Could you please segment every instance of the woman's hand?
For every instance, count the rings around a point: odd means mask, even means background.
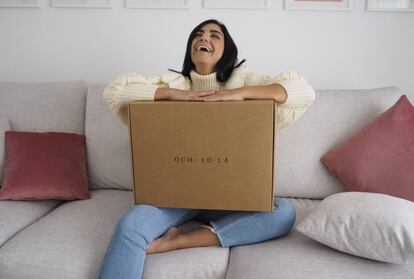
[[[230,90],[220,90],[214,91],[217,93],[204,97],[203,100],[206,101],[234,101],[243,100],[245,99],[240,89],[232,89]]]
[[[160,100],[181,101],[202,101],[207,97],[212,95],[215,94],[215,90],[206,91],[182,90],[170,88],[163,87],[159,87],[156,92],[155,95],[155,100]]]
[[[170,96],[169,100],[176,101],[202,101],[207,97],[212,95],[215,94],[215,90],[205,91],[200,91],[188,90],[190,91],[176,92],[174,90]]]

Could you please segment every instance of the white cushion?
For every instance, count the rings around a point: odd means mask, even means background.
[[[5,166],[5,132],[11,129],[8,119],[5,115],[1,115],[0,113],[0,186],[2,185],[3,175],[4,170]]]
[[[296,229],[311,238],[335,249],[354,255],[380,261],[391,263],[414,263],[414,203],[410,201],[383,194],[358,192],[346,192],[333,195],[323,200],[316,209],[312,212],[298,225]]]
[[[295,230],[294,230],[286,236],[272,240],[250,245],[246,245],[231,247],[230,254],[229,266],[226,279],[300,279],[304,278],[309,279],[397,279],[412,279],[414,272],[414,264],[408,264],[402,265],[385,263],[357,257],[338,251],[313,240]],[[288,199],[295,206],[297,213],[297,221],[299,224],[311,212],[317,207],[320,202],[319,200],[302,199]]]

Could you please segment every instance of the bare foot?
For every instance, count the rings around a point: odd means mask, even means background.
[[[175,249],[170,245],[172,241],[169,241],[182,233],[183,232],[176,227],[172,227],[166,231],[164,235],[152,241],[146,251],[147,254],[151,254],[165,252]]]
[[[165,236],[170,239],[171,238],[175,237],[177,235],[182,233],[182,231],[176,227],[171,227],[171,228],[167,230],[168,231],[164,233]]]

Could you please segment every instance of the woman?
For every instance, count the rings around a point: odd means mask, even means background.
[[[297,120],[315,98],[314,90],[297,71],[282,72],[274,78],[252,72],[247,67],[241,67],[244,61],[237,64],[238,50],[225,26],[216,20],[207,20],[196,26],[189,36],[182,73],[172,72],[159,76],[151,77],[147,79],[135,74],[128,74],[120,76],[105,89],[103,95],[109,106],[124,124],[128,124],[127,109],[126,103],[137,100],[220,101],[254,99],[271,99],[276,101],[276,129],[280,129]],[[295,221],[296,215],[294,207],[286,200],[277,198],[272,212],[221,211],[174,208],[159,208],[148,205],[134,205],[119,219],[101,267],[100,278],[141,278],[146,254],[165,252],[183,248],[213,246],[228,247],[255,243],[275,238],[287,234],[291,229]],[[180,231],[176,226],[194,218],[204,223],[199,229],[186,233]]]

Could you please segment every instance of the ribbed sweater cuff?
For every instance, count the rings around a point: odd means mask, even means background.
[[[152,100],[152,102],[155,98],[155,93],[158,87],[152,84],[129,84],[123,88],[122,91],[118,93],[118,94],[120,98],[124,98],[130,100]]]
[[[277,82],[282,86],[283,86],[287,93],[287,100],[281,105],[292,106],[302,106],[310,104],[315,98],[315,93],[313,89],[307,83],[303,81],[293,80],[282,80]]]

